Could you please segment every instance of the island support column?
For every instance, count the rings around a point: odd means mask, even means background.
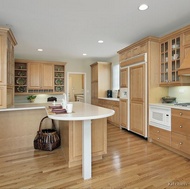
[[[82,175],[85,180],[88,179],[90,179],[92,176],[92,166],[91,143],[91,120],[83,120],[82,131]]]

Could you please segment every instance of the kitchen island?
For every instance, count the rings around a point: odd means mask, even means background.
[[[107,117],[113,115],[114,111],[109,109],[103,108],[80,102],[73,102],[73,113],[69,114],[53,114],[48,112],[50,119],[46,119],[43,123],[42,128],[49,128],[51,127],[51,118],[55,120],[56,127],[59,132],[60,130],[61,140],[61,147],[63,150],[63,154],[67,162],[69,167],[80,165],[82,164],[82,146],[87,145],[83,154],[89,155],[89,147],[93,148],[92,149],[92,161],[101,159],[103,155],[107,153]],[[1,132],[0,139],[0,148],[2,152],[9,154],[13,152],[17,152],[24,151],[29,149],[34,151],[33,141],[39,128],[40,120],[47,115],[46,109],[53,103],[24,103],[22,104],[18,104],[11,107],[10,108],[0,109],[0,128]],[[82,145],[82,132],[88,141],[84,141],[84,144]],[[87,156],[90,166],[91,166],[91,152],[90,157]],[[91,168],[90,170],[90,176],[84,176],[84,178],[91,178]],[[92,137],[92,147],[91,144],[91,139]]]
[[[55,120],[59,120],[60,132],[62,140],[61,141],[61,146],[63,147],[66,159],[68,163],[69,167],[81,164],[82,159],[82,174],[84,179],[88,179],[91,178],[91,164],[92,158],[96,160],[97,159],[101,159],[103,154],[107,153],[107,117],[112,116],[115,112],[112,110],[100,107],[85,103],[75,102],[73,105],[73,112],[68,114],[55,114],[50,111],[46,108],[48,117]]]

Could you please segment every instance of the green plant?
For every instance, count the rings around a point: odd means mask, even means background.
[[[29,100],[33,100],[37,97],[35,95],[31,95],[26,98]]]

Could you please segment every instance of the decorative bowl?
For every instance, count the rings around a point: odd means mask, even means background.
[[[167,103],[171,103],[176,100],[176,97],[175,97],[165,96],[167,97],[162,97],[163,102]]]

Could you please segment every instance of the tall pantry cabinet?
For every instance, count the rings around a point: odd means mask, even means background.
[[[12,106],[14,103],[14,47],[17,43],[15,38],[11,30],[12,29],[0,27],[0,32],[0,108],[6,108]]]
[[[126,104],[127,114],[127,120],[125,125],[123,124],[124,120],[120,119],[122,121],[119,126],[126,128],[126,129],[145,137],[147,137],[148,127],[148,104],[160,101],[161,97],[167,94],[167,89],[162,89],[164,88],[159,87],[160,80],[159,69],[159,39],[155,37],[147,37],[143,39],[119,51],[118,50],[120,65],[120,72],[122,77],[121,79],[122,82],[120,87],[122,88],[125,81],[122,81],[128,73],[128,99]],[[127,67],[128,72],[126,73],[122,70],[126,70]],[[124,105],[121,101],[119,105]]]
[[[97,62],[91,65],[91,104],[96,105],[98,105],[98,98],[101,97],[105,97],[107,96],[106,92],[111,89],[111,63],[109,62]]]

